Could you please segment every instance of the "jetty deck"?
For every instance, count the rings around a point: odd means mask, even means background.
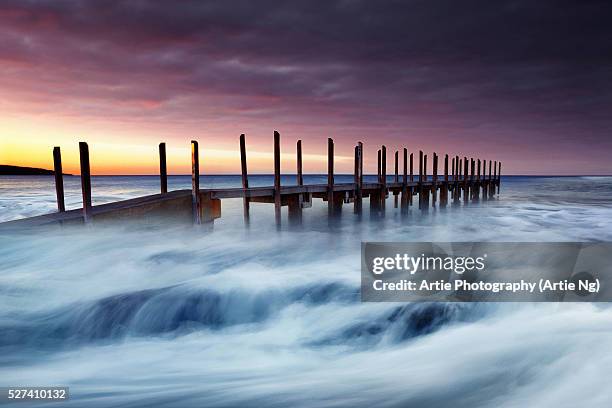
[[[439,156],[433,152],[431,176],[427,170],[428,155],[418,152],[418,172],[414,168],[415,161],[414,152],[409,154],[405,147],[402,151],[402,169],[400,173],[400,151],[396,151],[394,157],[394,173],[387,175],[386,147],[382,145],[378,152],[377,183],[363,183],[363,145],[360,141],[355,147],[354,178],[353,183],[334,183],[334,139],[328,139],[328,183],[304,185],[302,170],[302,142],[298,140],[296,148],[296,185],[281,185],[280,151],[280,134],[274,131],[274,186],[249,187],[246,142],[245,135],[240,136],[242,188],[200,189],[200,182],[198,141],[191,141],[192,165],[192,188],[171,191],[167,189],[166,143],[159,143],[160,183],[160,193],[94,206],[91,200],[91,180],[89,158],[89,148],[86,142],[79,143],[83,208],[72,210],[65,210],[62,166],[60,146],[53,149],[55,183],[58,211],[49,214],[1,223],[0,228],[14,228],[94,222],[109,220],[136,220],[153,221],[161,219],[177,220],[199,224],[211,224],[221,216],[221,203],[223,199],[242,199],[245,224],[249,224],[251,203],[268,203],[274,205],[276,226],[282,226],[281,207],[288,206],[288,222],[293,225],[301,223],[303,209],[311,207],[314,197],[327,202],[329,217],[334,217],[341,212],[343,205],[352,204],[354,213],[361,214],[363,198],[369,199],[370,214],[384,216],[386,199],[392,195],[394,199],[394,207],[405,213],[416,201],[421,212],[432,208],[490,199],[499,194],[501,169],[501,162],[484,160],[464,157],[444,155],[443,162],[439,170]]]

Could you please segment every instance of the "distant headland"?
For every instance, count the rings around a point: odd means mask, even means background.
[[[40,168],[27,167],[8,165],[0,165],[0,175],[54,175],[54,171]],[[71,176],[72,174],[63,173],[66,175]]]

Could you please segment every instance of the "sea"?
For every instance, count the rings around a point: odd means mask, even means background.
[[[479,241],[525,242],[612,241],[612,177],[505,177],[501,179],[500,193],[491,200],[420,212],[415,206],[403,215],[388,198],[384,217],[371,217],[366,198],[361,218],[346,203],[336,223],[328,223],[326,203],[314,198],[312,208],[304,209],[302,228],[289,228],[283,207],[283,228],[276,230],[273,205],[252,203],[250,227],[244,226],[241,199],[222,200],[222,216],[211,229],[182,225],[99,225],[0,232],[0,387],[69,386],[70,400],[62,402],[15,402],[13,406],[124,407],[612,407],[609,379],[612,372],[612,308],[606,303],[362,303],[360,299],[361,242]],[[0,181],[0,222],[56,211],[54,180],[48,176],[15,177],[1,176]],[[97,176],[92,178],[93,205],[158,193],[159,178],[151,176]],[[66,204],[69,209],[81,207],[80,177],[65,177]],[[201,176],[201,188],[240,187],[240,176]],[[190,176],[170,176],[169,190],[190,188]],[[250,176],[251,186],[272,185],[272,175]],[[326,175],[306,175],[305,184],[326,183]],[[295,176],[283,176],[282,185],[295,184]],[[336,183],[351,182],[352,176],[336,176]]]

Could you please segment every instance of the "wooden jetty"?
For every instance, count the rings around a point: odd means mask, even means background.
[[[122,220],[133,219],[156,220],[160,218],[187,221],[196,224],[211,224],[221,216],[221,203],[223,199],[242,198],[245,225],[250,224],[250,203],[265,203],[274,204],[276,225],[280,228],[282,222],[281,207],[288,206],[288,220],[291,225],[301,224],[302,210],[311,206],[313,197],[327,202],[328,214],[331,219],[339,214],[344,204],[352,203],[354,213],[361,214],[363,198],[369,198],[370,215],[384,216],[386,199],[391,193],[394,197],[394,208],[399,208],[403,215],[414,202],[413,197],[418,196],[418,208],[422,211],[428,211],[430,207],[445,208],[451,199],[453,205],[459,205],[462,197],[464,203],[488,200],[500,192],[501,162],[484,160],[457,156],[451,158],[449,167],[449,155],[444,155],[442,174],[439,171],[439,157],[437,153],[432,154],[432,176],[427,173],[428,154],[418,151],[418,175],[414,174],[414,152],[409,153],[405,147],[402,152],[402,174],[400,174],[400,151],[394,152],[394,172],[390,182],[387,172],[387,152],[384,144],[378,152],[378,176],[376,182],[364,182],[363,165],[363,143],[359,142],[354,149],[354,178],[352,183],[334,183],[334,139],[328,138],[328,171],[326,184],[304,185],[302,163],[302,141],[298,139],[296,148],[297,160],[296,185],[281,185],[281,163],[280,134],[275,130],[273,142],[274,162],[274,182],[272,186],[262,187],[249,187],[246,140],[244,133],[239,138],[240,149],[242,188],[200,189],[199,156],[198,141],[191,141],[192,189],[168,191],[165,143],[159,143],[160,193],[101,205],[92,206],[91,176],[88,145],[84,141],[79,144],[83,205],[81,209],[65,210],[61,154],[59,147],[54,147],[53,154],[58,212],[2,223],[0,227],[23,227],[55,224],[88,223],[106,220]]]

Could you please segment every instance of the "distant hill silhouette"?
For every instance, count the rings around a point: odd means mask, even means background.
[[[6,165],[0,165],[0,175],[53,175],[55,171],[40,168],[24,167],[20,166]],[[66,175],[70,175],[72,174],[63,173]]]

